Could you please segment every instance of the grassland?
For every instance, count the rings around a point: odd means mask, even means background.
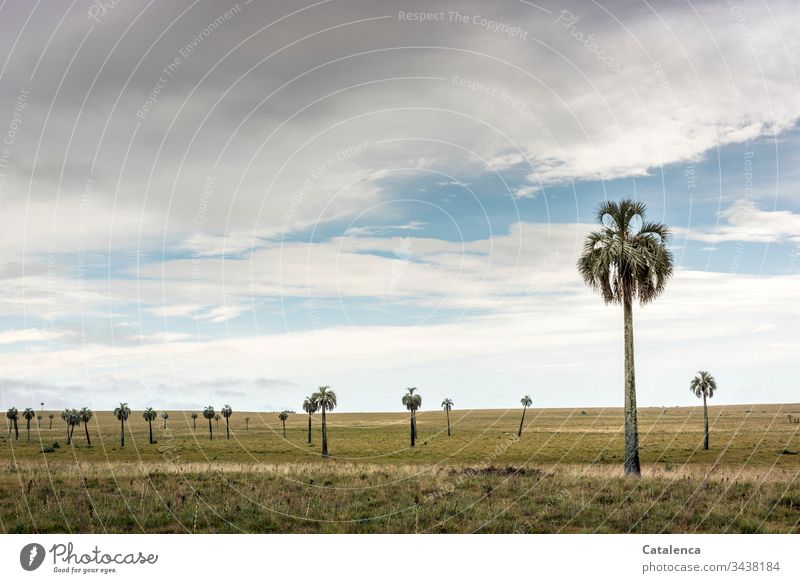
[[[57,415],[51,431],[45,410],[41,428],[33,421],[30,444],[22,421],[19,440],[0,435],[0,529],[9,532],[800,532],[800,454],[800,425],[788,423],[787,415],[800,416],[800,405],[754,405],[710,408],[711,450],[702,450],[702,408],[640,409],[642,480],[622,478],[622,414],[619,409],[529,410],[522,438],[516,439],[520,410],[452,411],[453,436],[448,439],[443,412],[418,413],[418,447],[408,447],[408,419],[403,413],[330,414],[330,460],[320,460],[319,414],[314,416],[314,444],[307,445],[305,414],[290,415],[284,440],[276,413],[235,413],[231,420],[231,440],[226,439],[223,419],[210,442],[207,421],[200,417],[194,430],[188,412],[171,412],[166,431],[160,418],[153,423],[157,444],[148,444],[147,424],[136,411],[126,426],[126,448],[119,447],[120,424],[107,412],[99,412],[89,424],[92,446],[87,446],[82,427],[76,428],[72,445],[66,446],[66,427]]]

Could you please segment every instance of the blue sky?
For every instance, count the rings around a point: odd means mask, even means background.
[[[5,62],[0,70],[1,130],[7,149],[0,172],[1,276],[8,286],[0,304],[0,387],[5,405],[91,406],[106,410],[122,399],[134,407],[185,408],[228,402],[237,410],[295,408],[321,383],[338,391],[342,410],[395,410],[405,386],[419,386],[427,407],[450,395],[459,407],[515,407],[522,393],[531,393],[536,407],[621,406],[622,332],[619,308],[605,305],[576,277],[575,262],[599,201],[632,195],[648,203],[649,217],[671,226],[677,274],[663,297],[635,314],[640,405],[693,405],[687,384],[698,368],[708,368],[719,379],[718,403],[797,402],[797,292],[800,281],[800,98],[795,72],[800,47],[791,27],[792,3],[770,2],[773,16],[702,3],[694,14],[667,4],[611,3],[608,11],[564,4],[462,3],[443,8],[492,18],[529,31],[526,39],[505,37],[477,24],[413,23],[399,19],[396,4],[331,1],[304,11],[291,3],[249,4],[207,35],[163,83],[158,79],[182,48],[226,10],[218,3],[116,6],[98,21],[87,18],[87,8],[4,6],[0,15]],[[607,65],[598,52],[623,64],[625,76]],[[136,115],[158,84],[158,94],[145,115]]]

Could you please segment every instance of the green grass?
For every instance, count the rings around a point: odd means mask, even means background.
[[[207,421],[200,418],[194,431],[188,412],[171,412],[166,432],[160,419],[153,423],[157,444],[148,444],[146,423],[136,411],[126,426],[126,448],[119,446],[119,423],[107,412],[99,412],[90,425],[93,446],[86,446],[83,428],[76,428],[73,444],[67,447],[64,423],[56,418],[53,430],[33,427],[29,444],[23,426],[19,440],[0,435],[0,529],[6,532],[650,532],[797,532],[800,513],[800,454],[800,425],[788,423],[787,414],[800,415],[800,405],[711,407],[711,451],[702,451],[702,408],[641,409],[640,414],[641,454],[645,476],[640,480],[622,478],[622,415],[620,409],[529,410],[522,439],[516,439],[520,410],[452,411],[453,437],[447,438],[443,412],[423,412],[418,415],[419,437],[417,448],[408,447],[408,419],[403,413],[330,415],[330,460],[319,459],[319,415],[314,415],[314,445],[306,445],[306,415],[290,415],[284,440],[276,413],[234,413],[231,440],[225,439],[224,419],[209,442]],[[244,429],[244,416],[250,416],[250,431]]]

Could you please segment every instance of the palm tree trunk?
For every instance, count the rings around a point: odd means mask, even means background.
[[[87,439],[87,445],[91,445],[90,436],[88,430],[88,421],[85,421],[84,423],[86,439]]]
[[[52,430],[52,419],[49,419],[49,429]]]
[[[18,422],[15,418],[14,421],[14,426],[15,434],[15,438],[18,439],[19,435],[18,426]]]
[[[638,442],[638,426],[635,381],[632,300],[630,292],[625,292],[624,297],[624,357],[625,379],[625,424],[624,428],[625,436],[625,450],[624,475],[641,476]]]
[[[322,457],[327,459],[328,455],[327,432],[326,409],[323,405],[322,410]]]
[[[449,407],[446,411],[447,419],[447,427],[448,437],[451,436],[451,431],[449,413]]]
[[[70,445],[71,441],[71,427],[68,422],[67,425],[67,445]]]
[[[286,438],[286,434],[285,421],[282,421],[283,437]]]
[[[27,420],[27,428],[26,426],[27,432],[27,442],[30,443],[30,419]]]
[[[308,416],[308,444],[312,443],[311,433],[312,425],[311,413],[309,413]]]
[[[415,434],[414,419],[414,415],[413,410],[411,410],[410,417],[410,441],[411,447],[415,447]]]
[[[211,422],[211,418],[208,419],[209,426],[209,430],[210,440],[213,440],[213,431]]]
[[[709,449],[709,427],[708,422],[707,401],[707,397],[704,391],[703,395],[704,413],[704,429],[705,427],[704,436],[704,449],[707,450]]]
[[[226,417],[226,433],[227,439],[230,439],[229,426],[229,419],[230,418]]]
[[[521,435],[523,427],[524,419],[527,407],[528,406],[524,406],[523,408],[523,412],[518,432],[518,437],[521,437]]]
[[[148,419],[149,431],[149,443],[152,444],[153,444],[152,424],[152,420],[150,419]]]
[[[196,418],[193,418],[193,430],[196,430]]]
[[[124,426],[124,419],[121,419],[121,436],[120,434],[121,440],[121,447],[124,447],[125,443]]]

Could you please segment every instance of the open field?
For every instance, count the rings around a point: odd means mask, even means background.
[[[622,478],[622,414],[620,409],[529,410],[522,439],[516,439],[520,410],[452,411],[453,437],[447,438],[444,412],[419,412],[417,448],[408,447],[408,419],[404,413],[333,413],[329,418],[331,459],[320,460],[319,414],[314,416],[313,446],[306,445],[306,415],[290,415],[284,440],[276,413],[233,413],[231,440],[225,439],[224,419],[209,442],[207,421],[200,417],[195,431],[188,412],[171,412],[166,431],[160,418],[153,423],[157,444],[148,444],[146,423],[135,410],[126,426],[126,447],[119,446],[119,423],[107,412],[99,412],[89,424],[92,446],[87,446],[82,426],[76,429],[72,446],[66,446],[65,425],[58,416],[49,431],[46,410],[40,430],[33,421],[30,445],[22,421],[19,441],[0,435],[0,529],[9,532],[517,532],[798,532],[800,516],[800,440],[800,424],[788,423],[787,415],[800,416],[800,405],[710,406],[711,450],[702,451],[702,408],[640,409],[642,480]],[[250,417],[250,430],[244,430],[244,417]]]

